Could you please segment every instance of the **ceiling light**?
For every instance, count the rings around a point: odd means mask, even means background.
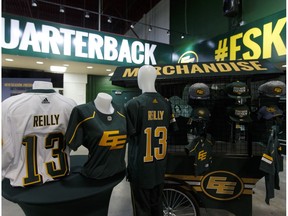
[[[92,69],[94,67],[90,66],[85,67],[88,69]]]
[[[36,64],[45,64],[41,61],[37,61]]]
[[[50,71],[53,72],[57,72],[62,73],[66,72],[67,67],[61,66],[52,66],[54,65],[50,66]]]
[[[152,31],[152,27],[150,25],[148,31],[151,32]]]
[[[62,13],[66,12],[65,11],[63,6],[61,4],[59,12]]]
[[[110,16],[107,21],[108,23],[112,23],[112,20]]]
[[[110,73],[109,72],[108,76],[113,76],[114,72]]]
[[[134,29],[134,25],[132,23],[130,26],[131,29]]]
[[[185,37],[182,33],[181,38],[182,39],[186,38]]]
[[[90,18],[90,15],[88,11],[86,12],[85,13],[85,18],[88,18],[86,19]]]
[[[37,7],[37,1],[36,0],[32,0],[32,7]]]
[[[6,58],[5,61],[12,62],[14,61],[14,59],[8,58]]]

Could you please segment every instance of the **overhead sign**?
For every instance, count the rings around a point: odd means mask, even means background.
[[[184,63],[191,62],[189,63],[201,62],[245,60],[260,59],[266,59],[272,62],[286,62],[286,10],[282,11],[260,20],[238,27],[232,31],[218,36],[208,40],[204,40],[198,43],[187,41],[175,47],[175,52],[173,56],[173,62]]]
[[[31,19],[20,17],[5,15],[2,18],[1,44],[2,48],[2,53],[7,54],[29,56],[56,59],[61,59],[73,61],[86,62],[101,64],[120,65],[139,65],[148,64],[153,65],[171,62],[173,48],[169,45],[148,41],[122,37],[116,35],[85,29],[79,28]]]
[[[265,60],[251,60],[249,61],[242,61],[220,62],[203,62],[182,64],[178,64],[158,65],[154,66],[157,72],[157,80],[171,79],[170,80],[193,78],[203,78],[225,76],[247,76],[263,74],[279,74],[284,73],[269,62]],[[118,67],[111,78],[111,81],[115,83],[136,81],[138,73],[139,67]]]

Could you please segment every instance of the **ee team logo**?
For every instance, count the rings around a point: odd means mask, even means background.
[[[197,63],[199,60],[197,53],[196,53],[193,51],[188,51],[186,52],[180,56],[179,60],[178,58],[178,63]]]
[[[224,171],[216,171],[210,173],[203,177],[201,184],[202,191],[208,196],[213,199],[218,200],[225,201],[234,199],[240,196],[244,190],[244,186],[242,180],[236,175],[230,172]]]

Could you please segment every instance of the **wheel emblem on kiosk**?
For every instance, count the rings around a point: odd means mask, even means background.
[[[178,63],[194,63],[198,62],[199,59],[198,58],[197,52],[196,54],[194,51],[188,51],[186,52],[180,56],[179,60],[178,58]]]
[[[244,185],[242,181],[238,176],[233,173],[226,171],[216,171],[209,173],[202,178],[201,185],[202,191],[209,197],[216,200],[220,200],[223,201],[236,199],[238,197],[242,194],[244,189]]]

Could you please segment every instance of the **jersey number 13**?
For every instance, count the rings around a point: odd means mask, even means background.
[[[66,175],[69,169],[67,155],[64,151],[65,146],[64,145],[64,137],[62,133],[51,133],[46,137],[44,141],[44,145],[45,149],[51,149],[51,153],[53,158],[58,158],[57,169],[55,162],[51,161],[45,162],[46,173],[52,178],[55,179]],[[31,185],[42,182],[42,178],[41,173],[40,175],[38,171],[37,154],[37,145],[41,145],[37,141],[37,135],[31,135],[25,137],[22,142],[25,147],[26,164],[26,168],[27,172],[25,177],[23,179],[23,185],[26,186]],[[58,146],[55,144],[58,143]]]
[[[155,159],[154,158],[157,160],[161,160],[164,159],[166,155],[167,145],[167,129],[168,128],[159,126],[153,131],[151,127],[146,128],[144,131],[144,132],[146,136],[146,153],[144,157],[144,162],[151,162]],[[158,140],[159,147],[154,147],[152,150],[152,140]]]

